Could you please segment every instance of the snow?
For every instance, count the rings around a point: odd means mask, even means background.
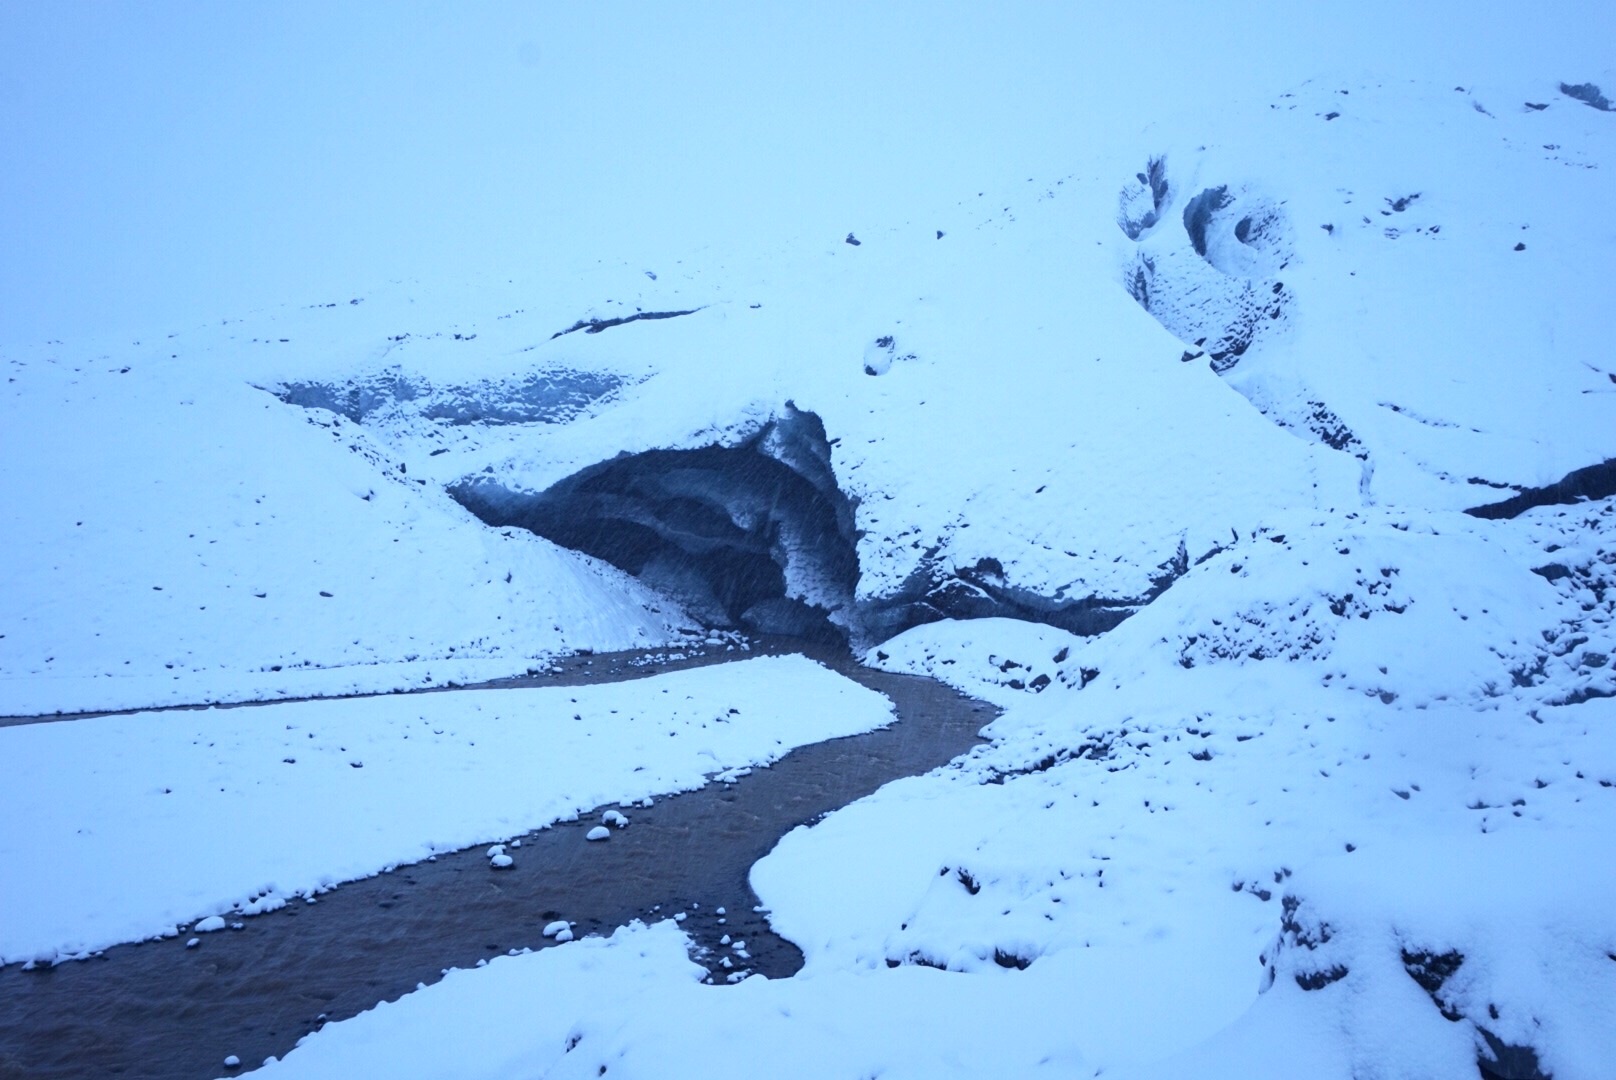
[[[712,771],[771,762],[795,746],[881,727],[893,718],[886,699],[800,657],[764,657],[622,683],[570,688],[470,691],[133,715],[0,728],[0,754],[10,776],[0,792],[0,911],[0,957],[6,961],[77,956],[119,942],[147,938],[201,918],[197,931],[224,927],[220,912],[256,913],[390,867],[568,820],[602,805],[699,787]]]
[[[1013,707],[1065,675],[1065,660],[1084,639],[1055,627],[1000,618],[961,621],[947,620],[916,627],[869,650],[865,662],[880,669],[927,675],[972,696],[1005,708]]]
[[[8,446],[27,449],[26,457],[8,453],[0,465],[0,486],[8,495],[3,528],[13,572],[7,586],[5,639],[0,640],[0,715],[389,690],[520,674],[562,648],[624,649],[666,640],[673,620],[652,610],[657,602],[621,575],[524,533],[467,528],[466,515],[439,490],[423,488],[380,457],[365,434],[332,418],[320,430],[235,377],[176,363],[164,354],[126,364],[10,361],[1,408]],[[75,418],[71,426],[57,422],[58,409]]]
[[[531,494],[624,453],[740,445],[797,410],[819,418],[857,536],[856,608],[941,581],[999,590],[1059,625],[991,618],[921,624],[864,652],[872,667],[930,676],[1000,707],[987,746],[795,829],[751,873],[772,927],[804,952],[799,976],[703,986],[683,916],[483,964],[319,1032],[267,1074],[544,1076],[794,1075],[1475,1077],[1478,1060],[1528,1051],[1556,1080],[1598,1080],[1616,1057],[1616,794],[1616,502],[1607,496],[1492,521],[1463,513],[1616,457],[1616,373],[1608,354],[1616,126],[1561,83],[1612,86],[1610,9],[1544,4],[1523,15],[1372,4],[1317,11],[1246,4],[1062,17],[1028,7],[940,20],[898,8],[846,21],[787,14],[749,39],[716,10],[684,22],[614,17],[611,34],[559,33],[576,94],[451,79],[453,100],[517,100],[596,149],[583,162],[537,165],[506,111],[483,112],[465,137],[428,116],[447,170],[501,168],[514,197],[465,198],[475,259],[296,278],[302,301],[201,310],[171,297],[136,334],[60,336],[0,348],[0,714],[21,715],[419,689],[522,673],[573,650],[743,646],[621,571],[515,528],[486,528],[447,493],[469,479]],[[0,729],[0,960],[48,961],[253,912],[437,851],[476,845],[509,866],[518,833],[762,767],[792,746],[885,724],[886,703],[802,660],[753,660],[611,687],[427,694],[94,718]],[[386,229],[337,223],[349,266],[383,234],[442,255],[444,237],[414,239],[415,211]],[[382,203],[436,207],[400,170]],[[612,809],[585,835],[604,840],[628,818]],[[1079,637],[1073,611],[1107,626]]]
[[[1474,1076],[1483,1027],[1508,1045],[1534,1045],[1553,1076],[1600,1077],[1615,1050],[1616,970],[1610,965],[1616,873],[1603,856],[1616,780],[1616,699],[1545,705],[1556,686],[1498,686],[1498,669],[1526,658],[1494,650],[1582,611],[1555,603],[1520,536],[1544,528],[1542,520],[1496,526],[1455,515],[1442,531],[1406,532],[1390,522],[1351,522],[1291,544],[1260,536],[1196,568],[1145,613],[1075,650],[1067,663],[1101,668],[1081,691],[1058,681],[1040,695],[1026,694],[990,728],[995,744],[943,771],[899,782],[788,836],[752,873],[772,925],[806,952],[799,977],[720,988],[666,979],[654,998],[580,1004],[567,1013],[586,1036],[569,1051],[538,1036],[529,1045],[552,1077],[595,1074],[744,1076],[757,1055],[770,1054],[784,1075],[1036,1075],[1048,1069],[1127,1076],[1248,1075],[1253,1067],[1343,1078],[1396,1063],[1397,1075]],[[1412,654],[1364,686],[1334,674],[1348,645],[1380,625],[1387,660],[1434,634],[1446,650]],[[1440,1000],[1463,1019],[1451,1023],[1407,972],[1403,952],[1464,955]],[[446,990],[414,994],[443,1015],[433,1038],[471,1038]],[[1263,557],[1261,584],[1298,600],[1275,614],[1230,565]],[[1359,570],[1395,585],[1335,614],[1326,599],[1357,582]],[[1222,623],[1252,637],[1214,640],[1183,666],[1184,642]],[[337,1025],[311,1038],[287,1060],[319,1069]],[[401,1025],[385,1038],[408,1060],[418,1039]],[[1340,965],[1347,974],[1315,990],[1297,981]],[[492,1075],[500,1058],[478,1058],[465,1075]],[[1537,583],[1537,603],[1524,603],[1511,589]],[[933,632],[943,642],[973,630],[969,624]],[[376,1033],[390,1005],[361,1018]],[[533,976],[565,994],[565,975]],[[1416,617],[1407,637],[1391,623]],[[1490,589],[1476,593],[1478,565]]]

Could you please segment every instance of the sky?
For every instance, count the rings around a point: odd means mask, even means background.
[[[483,274],[542,276],[585,257],[664,260],[713,246],[728,250],[889,224],[1016,176],[1071,171],[1098,129],[1246,93],[1275,93],[1347,56],[1374,56],[1392,72],[1479,79],[1498,50],[1543,54],[1546,82],[1597,76],[1563,71],[1580,51],[1616,37],[1616,16],[1596,2],[1530,5],[1477,17],[1460,5],[1285,5],[1251,0],[1222,4],[676,3],[331,3],[223,4],[193,1],[0,3],[0,344],[167,330],[267,306],[323,300],[398,278],[453,281]]]

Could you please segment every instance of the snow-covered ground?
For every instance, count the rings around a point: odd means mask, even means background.
[[[397,865],[531,831],[610,803],[628,804],[701,786],[711,774],[771,762],[798,745],[870,730],[892,721],[887,699],[800,657],[763,657],[621,683],[571,688],[467,691],[278,704],[252,708],[144,713],[0,729],[0,750],[10,775],[0,794],[0,962],[67,959],[117,943],[165,935],[220,914],[263,912]]]
[[[934,775],[902,781],[789,836],[752,873],[775,928],[805,949],[806,969],[792,979],[724,988],[696,985],[678,949],[657,950],[670,925],[623,932],[568,961],[545,954],[494,962],[504,975],[451,980],[311,1037],[285,1061],[286,1075],[336,1076],[364,1055],[386,1054],[413,1075],[507,1076],[518,1047],[532,1075],[747,1076],[759,1054],[777,1055],[782,1076],[1251,1075],[1474,1077],[1484,1029],[1506,1046],[1533,1046],[1546,1075],[1600,1078],[1616,1053],[1616,869],[1605,856],[1616,811],[1616,712],[1609,697],[1560,706],[1587,641],[1554,659],[1553,640],[1583,638],[1585,595],[1533,576],[1534,536],[1586,523],[1591,549],[1610,552],[1611,507],[1594,512],[1542,512],[1502,526],[1454,514],[1416,530],[1393,514],[1337,524],[1285,523],[1300,542],[1257,538],[1198,567],[1142,614],[1089,644],[974,622],[914,629],[882,649],[991,697],[1005,692],[1003,661],[1068,674],[991,725],[994,746]],[[545,1023],[526,1040],[484,1025],[483,994],[549,1003],[583,978],[618,992],[542,1008]],[[1540,661],[1559,677],[1515,686]],[[1431,994],[1412,976],[1438,971]],[[648,987],[645,969],[655,963],[666,975]]]
[[[699,614],[602,560],[472,515],[477,491],[521,509],[611,464],[626,485],[589,504],[701,550],[720,519],[780,569],[781,601],[820,605],[863,646],[882,609],[908,630],[869,644],[869,664],[931,675],[1006,707],[987,748],[931,775],[903,780],[788,836],[752,873],[773,925],[806,954],[800,976],[704,987],[671,922],[497,960],[313,1035],[276,1068],[283,1075],[751,1076],[765,1059],[783,1075],[1466,1077],[1493,1058],[1498,1074],[1599,1080],[1616,1060],[1616,634],[1616,501],[1563,501],[1497,520],[1464,513],[1616,459],[1616,377],[1607,328],[1616,300],[1616,73],[1604,51],[1614,16],[1596,4],[1545,5],[1528,16],[1363,9],[1350,34],[1323,15],[1292,24],[1254,3],[1064,25],[1084,93],[1045,93],[1065,46],[1056,32],[1026,41],[1026,84],[988,28],[931,27],[941,57],[986,56],[975,92],[911,106],[905,146],[948,146],[956,116],[991,117],[993,155],[917,156],[864,199],[809,199],[879,148],[851,129],[847,149],[746,203],[699,244],[603,222],[525,272],[379,281],[203,324],[177,317],[139,334],[0,347],[0,715],[412,688],[520,672],[559,652],[675,642]],[[72,954],[462,844],[496,840],[599,803],[655,795],[801,742],[883,723],[882,704],[807,665],[754,663],[618,688],[298,704],[0,729],[7,780],[0,955]],[[811,484],[847,523],[817,532],[740,481],[744,466],[670,467],[637,492],[634,454],[749,447]],[[927,48],[854,35],[852,86],[899,84]],[[293,790],[313,820],[367,807],[384,831],[309,835],[261,806]],[[744,696],[742,720],[641,753],[611,710],[683,731]],[[833,532],[857,557],[856,582],[836,582]],[[644,703],[674,685],[691,700],[661,712]],[[423,789],[445,801],[396,806]]]

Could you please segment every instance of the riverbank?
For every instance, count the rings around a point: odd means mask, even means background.
[[[55,1076],[214,1076],[229,1053],[251,1064],[286,1053],[304,1034],[493,956],[552,944],[543,929],[564,919],[575,936],[607,932],[636,918],[652,921],[675,916],[698,944],[697,958],[721,981],[748,971],[784,977],[801,965],[801,953],[771,932],[746,879],[751,866],[787,832],[903,776],[926,772],[969,750],[996,710],[927,679],[874,671],[827,650],[812,650],[819,663],[891,701],[897,720],[885,728],[799,747],[767,767],[641,806],[620,802],[595,807],[572,821],[511,836],[512,868],[492,870],[482,844],[333,888],[254,917],[231,917],[236,929],[112,947],[89,960],[24,971],[14,963],[0,973],[0,1075]],[[631,681],[787,649],[788,643],[771,640],[747,652],[661,650],[573,657],[542,676],[490,687],[510,692]],[[631,819],[606,842],[590,844],[583,836],[611,808]]]

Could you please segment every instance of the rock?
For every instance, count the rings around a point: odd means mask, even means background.
[[[609,839],[612,830],[604,826],[596,826],[590,830],[586,835],[586,840],[591,841],[603,841]]]

